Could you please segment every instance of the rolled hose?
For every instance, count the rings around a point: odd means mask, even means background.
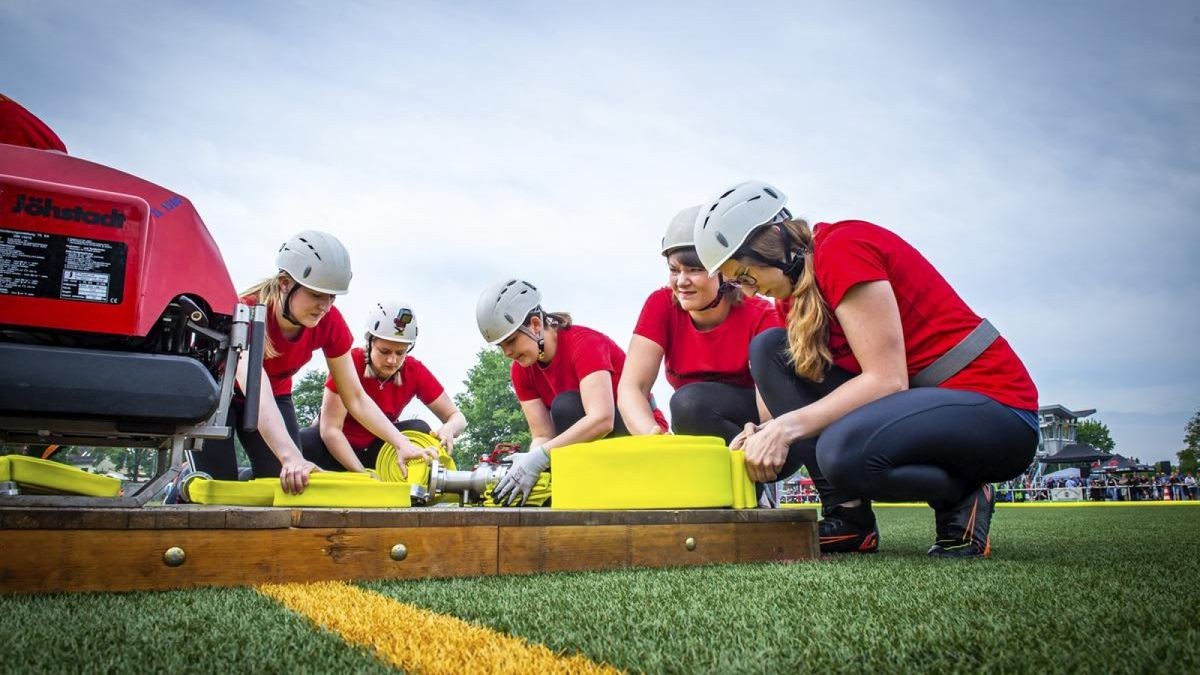
[[[397,450],[391,443],[384,443],[378,455],[374,469],[381,480],[387,482],[407,482],[413,485],[428,486],[430,465],[424,461],[419,459],[410,459],[406,464],[408,475],[407,480],[401,473],[397,460]],[[401,433],[417,447],[437,450],[439,464],[449,470],[456,470],[456,464],[436,437],[422,432],[407,430]]]

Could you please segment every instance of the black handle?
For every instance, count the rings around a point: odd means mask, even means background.
[[[242,430],[249,432],[257,431],[258,423],[261,379],[265,334],[265,305],[256,305],[252,311],[252,317],[249,327],[249,345],[244,409],[242,417]]]

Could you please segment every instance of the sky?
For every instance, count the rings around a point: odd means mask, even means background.
[[[454,395],[483,345],[474,322],[475,299],[487,284],[513,275],[541,287],[547,310],[565,310],[626,346],[644,298],[667,280],[658,245],[672,214],[744,179],[764,179],[788,194],[791,211],[813,222],[863,218],[893,230],[924,252],[976,312],[991,319],[1026,363],[1045,403],[1098,411],[1122,453],[1148,461],[1175,458],[1188,419],[1200,409],[1200,228],[1200,6],[1193,2],[592,2],[78,2],[7,0],[0,1],[0,91],[33,111],[60,134],[72,154],[144,177],[190,198],[206,222],[239,289],[273,273],[274,251],[303,228],[329,231],[346,243],[355,269],[351,292],[336,301],[357,334],[369,303],[398,298],[415,306],[421,337],[415,353]],[[671,391],[661,377],[655,395],[665,403]]]

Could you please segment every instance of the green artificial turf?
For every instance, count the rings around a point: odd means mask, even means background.
[[[997,514],[992,560],[930,560],[923,555],[933,537],[932,511],[921,508],[880,508],[882,550],[878,555],[834,557],[818,562],[440,581],[369,583],[369,588],[433,609],[634,671],[774,673],[807,672],[938,672],[982,670],[1008,672],[1200,672],[1200,622],[1194,588],[1200,575],[1200,508],[1004,509]]]
[[[925,508],[880,508],[882,551],[877,555],[836,557],[814,562],[456,580],[366,583],[361,585],[411,603],[519,635],[562,652],[582,654],[632,671],[749,673],[836,672],[1200,672],[1200,622],[1195,587],[1200,575],[1200,507],[1000,509],[993,533],[994,557],[987,561],[932,561],[923,555],[933,536],[932,513]],[[380,662],[248,589],[146,593],[0,597],[0,640],[5,646],[0,672],[356,672],[386,669]],[[430,636],[430,649],[438,649],[438,636]]]
[[[310,623],[250,589],[206,589],[155,593],[49,595],[45,596],[0,596],[0,673],[332,673],[393,671],[365,651],[347,646],[337,635],[314,629]]]

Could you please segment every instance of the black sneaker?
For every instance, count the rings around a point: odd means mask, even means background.
[[[855,507],[833,506],[822,510],[822,519],[819,523],[819,540],[821,553],[872,553],[878,550],[879,534],[875,516],[868,501],[860,506]]]
[[[928,552],[929,556],[945,558],[986,557],[990,556],[990,523],[995,507],[994,489],[990,484],[986,484],[971,493],[959,503],[946,508],[935,508],[935,516],[937,527],[937,539]]]

